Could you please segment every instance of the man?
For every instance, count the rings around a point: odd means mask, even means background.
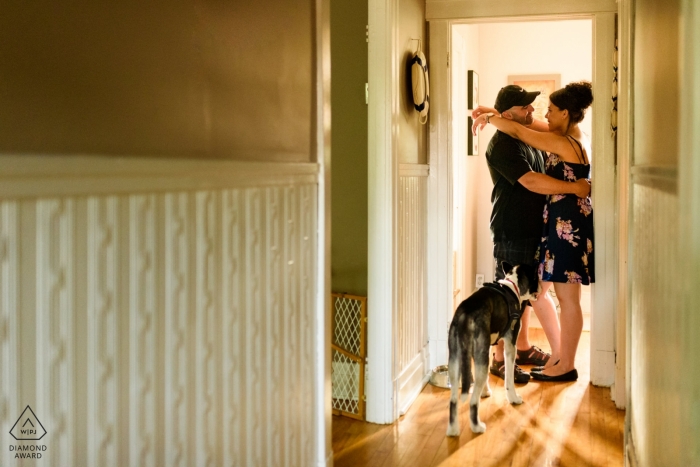
[[[486,149],[486,159],[494,186],[492,193],[492,212],[490,225],[494,247],[495,270],[496,281],[504,278],[502,265],[504,261],[512,265],[524,263],[534,264],[535,255],[541,239],[543,211],[547,194],[572,193],[580,197],[589,196],[590,184],[585,180],[567,182],[555,179],[544,174],[544,156],[542,152],[498,130]],[[544,288],[540,297],[533,305],[552,349],[552,356],[531,345],[527,334],[531,307],[527,306],[521,318],[521,328],[516,345],[517,351],[514,382],[522,384],[529,382],[530,375],[517,365],[532,365],[545,366],[551,357],[553,363],[558,360],[560,337],[560,329],[553,302]],[[548,131],[548,125],[543,122],[535,122],[532,113],[534,109],[532,103],[540,92],[528,92],[519,86],[509,85],[500,90],[496,99],[495,108],[502,116],[538,131]],[[505,375],[504,344],[499,340],[489,372],[503,379]],[[493,109],[481,107],[473,111],[473,118]]]

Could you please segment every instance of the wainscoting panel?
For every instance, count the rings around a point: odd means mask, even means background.
[[[21,412],[14,414],[22,405],[20,394],[21,388],[18,376],[20,369],[20,348],[19,323],[20,319],[19,302],[19,276],[20,272],[18,259],[19,235],[19,203],[15,201],[0,202],[0,419],[4,433],[8,432]],[[14,456],[6,449],[1,449],[0,454],[1,465],[9,465]]]
[[[429,371],[427,325],[426,277],[427,231],[427,166],[402,164],[399,178],[398,225],[398,283],[399,287],[398,300],[398,406],[400,414],[404,414],[423,388]]]
[[[47,461],[53,465],[72,465],[76,463],[72,446],[76,443],[75,430],[75,407],[77,403],[75,389],[77,372],[76,361],[77,345],[75,327],[77,322],[76,309],[76,268],[77,264],[76,245],[76,199],[61,199],[39,200],[36,204],[36,389],[39,406],[45,408],[38,417],[47,429],[51,427],[51,449],[46,452]],[[30,368],[22,358],[21,371],[26,371]],[[20,327],[24,324],[20,316]],[[22,387],[22,394],[27,390]]]
[[[95,178],[104,177],[109,161],[96,164],[101,168],[92,174],[80,163],[81,171],[62,175],[56,194],[51,195],[49,175],[26,173],[0,196],[0,429],[0,464],[7,466],[33,465],[7,450],[9,445],[45,445],[41,462],[58,466],[191,466],[256,465],[296,466],[313,464],[313,341],[317,224],[316,164],[280,164],[282,173],[263,170],[255,164],[205,164],[194,172],[164,168],[163,173],[174,172],[171,190],[163,176],[154,190],[148,190],[142,173],[125,174],[123,164],[118,178],[135,191],[116,189],[110,194],[103,187],[123,185],[109,181],[94,195]],[[8,432],[28,404],[47,432],[39,441],[16,441]],[[140,162],[155,174],[166,161]],[[227,172],[231,173],[229,186],[224,186]],[[37,197],[29,195],[40,185]]]
[[[689,368],[688,355],[683,353],[678,337],[682,334],[681,300],[678,256],[679,200],[675,189],[676,177],[673,173],[662,177],[650,177],[635,174],[632,190],[632,241],[630,247],[630,270],[634,272],[634,279],[631,283],[630,343],[628,356],[631,368],[629,385],[632,408],[630,412],[630,428],[639,465],[683,465],[681,445],[681,413],[688,408],[681,404],[681,391],[682,379]]]

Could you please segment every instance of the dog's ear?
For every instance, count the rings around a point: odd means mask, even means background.
[[[501,264],[502,270],[503,268],[504,275],[508,275],[513,269],[514,266],[509,263],[505,261],[504,260]]]

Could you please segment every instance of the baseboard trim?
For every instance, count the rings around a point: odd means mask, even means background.
[[[399,416],[405,415],[409,410],[412,405],[416,400],[430,380],[430,374],[426,374],[423,378],[420,386],[416,388],[414,392],[408,397],[404,404],[404,406],[399,408]]]
[[[397,378],[398,416],[406,414],[421,392],[429,380],[430,375],[430,371],[426,366],[428,362],[427,347],[425,347],[404,369]]]

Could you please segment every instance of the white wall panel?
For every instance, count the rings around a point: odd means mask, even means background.
[[[87,425],[88,464],[106,466],[119,466],[118,439],[118,422],[119,418],[118,405],[113,403],[118,397],[119,391],[118,382],[119,378],[118,333],[119,329],[118,316],[119,299],[118,270],[119,264],[117,254],[118,249],[119,233],[117,229],[119,197],[91,197],[87,203],[87,377],[87,398],[88,406]]]
[[[282,322],[283,342],[282,351],[297,354],[300,344],[299,330],[300,326],[298,308],[300,297],[297,291],[300,283],[299,276],[301,261],[299,247],[301,240],[300,235],[301,223],[298,217],[297,213],[301,211],[299,203],[300,199],[296,194],[297,188],[288,188],[284,196],[284,207],[283,222],[284,262],[283,266],[288,272],[284,277],[284,294]],[[285,449],[283,462],[283,466],[294,466],[300,462],[299,437],[299,421],[301,417],[300,396],[299,392],[293,390],[289,392],[290,399],[285,402],[291,407],[285,414],[283,423],[284,445]],[[297,360],[287,362],[278,377],[285,381],[300,381],[299,371],[301,362]]]
[[[156,359],[159,354],[156,341],[159,326],[156,281],[156,232],[155,195],[138,195],[129,197],[129,298],[128,302],[129,324],[129,362],[130,400],[129,407],[130,465],[156,466],[157,418],[157,364]]]
[[[224,465],[233,465],[236,459],[246,459],[246,430],[243,424],[246,417],[246,401],[245,382],[246,376],[242,370],[246,367],[240,363],[245,353],[245,320],[243,314],[244,307],[241,300],[245,300],[245,289],[241,267],[244,259],[242,240],[245,236],[241,233],[244,207],[240,190],[225,190],[222,195],[222,256],[224,260],[222,275],[222,306],[231,312],[222,314],[222,343],[223,347],[222,364],[222,388],[223,392],[222,409],[223,461]]]
[[[75,239],[78,235],[75,231],[75,199],[50,199],[36,201],[36,360],[30,367],[23,358],[21,362],[21,372],[28,371],[34,366],[36,373],[37,406],[33,408],[37,416],[51,436],[51,449],[46,451],[46,460],[53,465],[75,465],[73,446],[75,442],[75,409],[77,402],[74,394],[76,371],[75,365],[76,349],[75,321],[76,315]],[[22,387],[22,394],[31,389]]]
[[[197,443],[195,459],[197,465],[216,465],[221,441],[219,426],[220,405],[219,354],[216,350],[221,349],[220,322],[219,324],[220,303],[216,293],[219,288],[219,275],[221,256],[219,242],[219,219],[220,209],[217,196],[220,192],[204,191],[195,193],[195,218],[196,231],[195,244],[196,251],[195,270],[196,277],[195,286],[195,315],[196,403],[196,415],[195,430]]]
[[[193,366],[190,359],[192,339],[188,330],[191,315],[193,297],[191,284],[194,276],[188,246],[192,244],[194,237],[194,226],[189,220],[193,209],[191,195],[184,193],[167,193],[165,197],[165,286],[164,307],[165,321],[164,410],[165,422],[164,426],[165,458],[166,465],[175,466],[187,466],[193,462],[192,453],[188,445],[188,440],[191,436],[192,419],[186,404],[192,393],[188,378]]]
[[[18,326],[20,320],[18,305],[18,289],[19,267],[18,258],[19,234],[18,203],[13,201],[1,201],[0,206],[0,422],[1,426],[11,428],[19,414],[13,414],[20,405],[18,401],[20,394],[19,374],[20,362]],[[2,449],[0,456],[3,465],[9,465],[14,456],[9,450]]]
[[[265,381],[276,381],[281,370],[281,319],[283,315],[281,297],[283,293],[281,275],[273,273],[266,287],[269,291],[266,297],[266,307],[272,319],[267,319],[265,333],[271,345],[267,347],[268,354],[267,363],[263,367]],[[283,271],[282,260],[282,221],[281,216],[282,202],[280,189],[265,189],[265,196],[266,228],[265,249],[267,253],[265,268],[269,271]],[[267,412],[267,423],[270,428],[267,432],[266,447],[269,453],[266,465],[282,465],[282,458],[284,451],[284,445],[281,438],[282,412],[275,409],[274,405],[268,403],[265,408]],[[266,401],[272,401],[279,392],[279,388],[273,384],[266,384],[263,396]]]
[[[692,357],[684,353],[678,342],[682,316],[678,313],[681,307],[680,282],[677,276],[679,258],[676,238],[679,224],[678,196],[674,191],[660,189],[652,184],[633,184],[631,262],[634,279],[631,283],[630,350],[630,399],[634,403],[630,414],[630,428],[639,465],[683,465],[681,446],[681,414],[685,408],[682,402],[681,382],[688,367],[687,359]],[[670,176],[668,184],[675,184],[675,178]]]
[[[250,235],[246,236],[245,252],[248,256],[245,262],[245,276],[247,280],[246,297],[247,339],[249,339],[246,356],[246,366],[249,370],[246,378],[247,382],[247,393],[252,395],[257,388],[262,388],[264,367],[265,363],[263,341],[264,297],[263,293],[262,272],[263,257],[262,244],[264,232],[261,192],[256,190],[246,194],[246,224]],[[250,436],[246,465],[264,465],[264,453],[265,443],[263,430],[264,424],[264,400],[259,397],[250,397],[248,405],[250,412],[246,418],[247,432]]]
[[[139,186],[139,191],[91,194],[92,182],[83,183],[85,174],[63,177],[56,196],[26,197],[30,189],[18,182],[0,201],[0,417],[3,445],[18,444],[8,432],[26,405],[30,404],[46,429],[44,457],[50,465],[127,466],[312,465],[314,432],[313,395],[317,211],[317,185],[307,164],[282,176],[254,169],[242,187],[236,184],[240,171],[227,188],[220,185],[231,165],[220,165],[215,186],[207,189],[207,171],[176,180],[171,191],[161,178],[157,191],[144,190],[141,181],[122,178],[128,186]],[[23,465],[4,448],[2,466]],[[28,178],[25,183],[36,185],[39,180]]]
[[[300,321],[299,350],[301,357],[299,364],[299,377],[291,379],[298,385],[293,391],[299,396],[300,403],[298,407],[300,419],[299,442],[300,451],[299,456],[301,465],[305,464],[305,459],[311,459],[313,455],[313,441],[312,431],[303,428],[305,423],[311,422],[311,416],[309,408],[313,406],[314,392],[308,389],[308,384],[313,381],[314,353],[316,349],[313,345],[314,335],[313,331],[315,323],[311,312],[314,308],[315,298],[314,284],[316,278],[309,272],[314,271],[314,266],[317,262],[315,242],[315,233],[317,229],[317,218],[314,214],[318,207],[316,203],[317,196],[312,186],[300,186],[298,195],[300,200],[301,208],[299,212],[299,218],[302,225],[300,246],[301,266],[300,276],[301,282],[299,290],[301,297],[298,317]],[[319,359],[325,361],[325,356]]]
[[[425,382],[425,376],[429,372],[428,352],[426,291],[427,237],[427,166],[424,176],[403,176],[404,168],[407,164],[402,164],[402,172],[399,181],[398,220],[398,303],[397,326],[398,334],[397,343],[398,389],[399,399],[398,403],[399,413],[404,413],[420,392]]]

